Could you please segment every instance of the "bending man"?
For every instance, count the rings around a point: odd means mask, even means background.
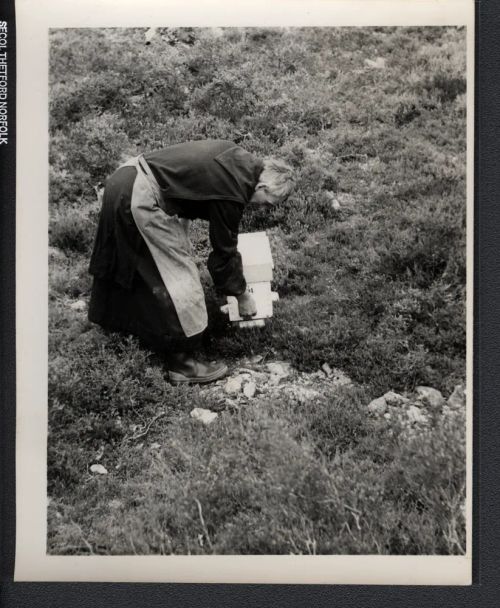
[[[212,250],[208,259],[208,268],[216,288],[222,295],[231,295],[237,298],[241,316],[253,316],[256,311],[255,302],[246,289],[240,254],[237,250],[238,230],[244,207],[250,203],[272,205],[282,202],[293,189],[292,169],[280,160],[258,158],[231,142],[219,140],[200,140],[175,145],[139,156],[119,167],[106,181],[98,229],[89,269],[94,278],[88,319],[108,329],[135,334],[150,347],[165,354],[171,380],[175,382],[210,382],[225,375],[228,367],[219,363],[206,364],[193,357],[207,324],[207,313],[203,291],[187,234],[188,220],[201,219],[209,222],[209,233]]]

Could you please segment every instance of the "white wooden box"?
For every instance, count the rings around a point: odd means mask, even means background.
[[[238,249],[242,257],[244,277],[248,283],[258,283],[272,280],[274,266],[270,246],[269,240],[265,232],[258,232],[254,233],[244,233],[239,235],[238,240]]]
[[[264,326],[266,318],[273,317],[273,301],[278,301],[279,295],[271,290],[271,285],[274,265],[269,240],[265,232],[239,234],[238,240],[238,249],[242,258],[243,272],[247,285],[247,292],[251,293],[256,303],[257,313],[250,319],[245,320],[240,316],[237,299],[232,296],[227,296],[227,304],[222,307],[223,312],[227,313],[231,322],[237,322],[240,327],[258,327]]]

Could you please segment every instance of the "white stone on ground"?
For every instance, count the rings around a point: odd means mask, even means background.
[[[290,365],[288,364],[276,362],[272,362],[267,364],[267,370],[273,375],[283,377],[287,377],[289,374]]]
[[[380,397],[373,400],[369,403],[367,407],[370,412],[377,415],[381,415],[384,414],[387,408],[387,404],[384,397]]]
[[[440,391],[431,387],[423,386],[418,386],[415,390],[418,400],[424,403],[426,403],[432,408],[438,408],[442,406],[444,402],[444,399]]]
[[[324,363],[321,367],[322,371],[326,374],[327,377],[329,377],[333,375],[333,371],[328,364],[329,363]]]
[[[249,382],[244,385],[243,390],[244,395],[248,398],[253,398],[255,394],[256,390],[256,386],[255,382]]]
[[[218,416],[217,413],[207,409],[201,408],[195,408],[189,413],[192,418],[201,422],[205,425],[208,425],[215,421]]]
[[[456,409],[460,408],[464,406],[466,402],[466,397],[464,387],[463,385],[456,385],[453,392],[448,399],[448,404],[450,408]]]
[[[415,405],[410,405],[406,412],[408,420],[413,423],[423,423],[427,422],[427,418],[422,412],[422,410]]]
[[[226,383],[224,389],[227,394],[233,395],[241,392],[242,384],[243,379],[239,376],[234,378],[229,378]]]
[[[70,309],[80,312],[86,310],[87,306],[86,302],[82,300],[78,300],[74,302],[70,305]]]
[[[395,407],[400,406],[404,404],[409,402],[408,398],[393,391],[389,391],[383,395],[383,396],[388,406]]]
[[[102,465],[100,464],[94,464],[90,466],[90,471],[97,474],[104,475],[108,473],[107,469]]]

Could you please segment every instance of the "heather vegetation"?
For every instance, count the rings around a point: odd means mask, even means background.
[[[464,414],[430,415],[424,429],[411,433],[398,416],[376,417],[366,409],[369,401],[390,390],[410,395],[418,385],[434,386],[447,398],[457,384],[465,384],[465,30],[458,28],[369,28],[162,30],[145,46],[144,29],[52,30],[50,60],[50,204],[49,435],[48,454],[49,552],[58,554],[191,553],[462,553],[465,549],[464,499],[465,461]],[[223,405],[215,392],[169,384],[161,358],[141,347],[133,337],[107,333],[87,321],[85,307],[92,282],[87,270],[99,212],[99,194],[106,176],[129,156],[181,141],[209,137],[233,140],[256,154],[281,156],[297,170],[297,190],[281,208],[246,210],[243,231],[267,230],[276,262],[274,287],[280,295],[273,320],[262,329],[239,331],[222,315],[207,272],[208,234],[204,223],[194,224],[192,236],[209,305],[210,325],[203,343],[207,357],[224,359],[232,369],[251,364],[251,357],[262,357],[260,365],[279,360],[291,364],[290,378],[305,382],[325,364],[351,378],[351,383],[323,382],[318,375],[315,396],[261,389],[252,399]],[[207,428],[188,416],[194,406],[219,411],[218,420]],[[95,475],[89,467],[100,462],[108,474]]]

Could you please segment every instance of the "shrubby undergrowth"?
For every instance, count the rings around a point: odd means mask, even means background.
[[[143,29],[55,30],[51,32],[50,169],[50,314],[49,551],[56,553],[290,553],[460,553],[466,548],[460,511],[464,490],[464,420],[441,422],[426,435],[408,442],[367,416],[365,403],[388,389],[409,390],[420,384],[435,386],[447,396],[465,376],[465,32],[460,28],[365,28],[164,30],[146,47]],[[274,286],[281,296],[274,319],[261,331],[238,332],[221,315],[203,265],[209,248],[206,227],[197,224],[192,233],[212,318],[204,343],[208,355],[230,361],[253,353],[288,360],[299,370],[314,371],[325,362],[346,372],[360,387],[325,396],[319,405],[300,407],[283,398],[223,419],[210,429],[196,426],[186,415],[193,406],[209,407],[196,388],[174,388],[167,382],[160,357],[141,348],[133,338],[105,333],[68,305],[89,295],[88,262],[98,218],[98,192],[106,178],[123,160],[135,154],[181,141],[210,137],[231,139],[256,154],[282,157],[296,169],[298,188],[284,206],[247,209],[242,230],[268,230],[276,266]],[[130,441],[131,428],[154,418],[160,410],[166,413],[143,441]],[[111,475],[93,478],[87,469],[100,453]],[[202,505],[209,532],[201,530],[198,504]],[[149,449],[153,440],[162,444],[160,452]]]

